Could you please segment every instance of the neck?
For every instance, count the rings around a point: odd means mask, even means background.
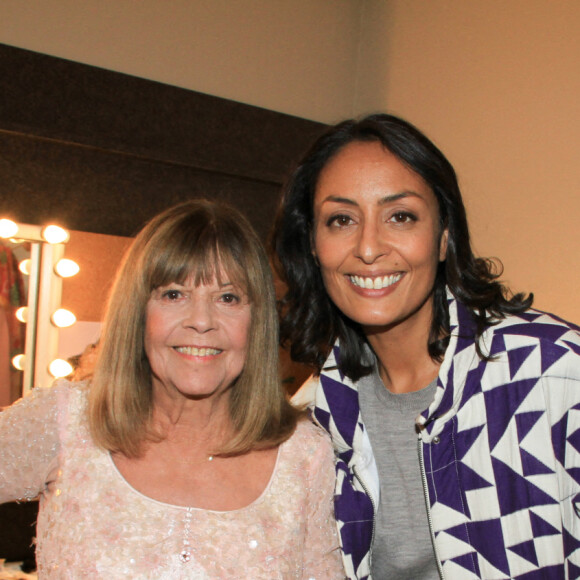
[[[424,308],[410,319],[388,328],[365,328],[366,337],[378,360],[379,373],[383,382],[388,390],[394,393],[403,393],[416,391],[425,387],[437,377],[440,364],[429,356],[428,345],[432,316],[432,308]]]

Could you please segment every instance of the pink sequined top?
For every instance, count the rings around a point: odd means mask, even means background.
[[[332,506],[334,471],[331,445],[319,429],[306,421],[300,422],[293,436],[280,446],[276,465],[269,483],[259,498],[245,508],[224,512],[174,506],[148,498],[131,487],[117,470],[109,453],[95,446],[91,439],[85,419],[87,387],[63,381],[48,389],[38,389],[0,414],[0,502],[41,496],[37,533],[37,558],[40,579],[150,579],[161,580],[198,579],[344,579]],[[48,491],[46,483],[50,473],[57,473],[56,484]]]

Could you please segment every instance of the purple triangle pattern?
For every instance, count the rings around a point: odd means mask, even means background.
[[[492,452],[496,445],[502,437],[517,409],[537,383],[537,378],[523,380],[517,381],[500,386],[484,393],[487,413],[488,425],[488,433],[490,448]]]
[[[506,351],[506,348],[504,336],[500,334],[494,334],[490,350],[490,355],[495,356],[501,353]]]
[[[449,534],[469,544],[488,561],[499,570],[509,576],[509,565],[504,547],[504,540],[500,519],[489,520],[476,522],[470,522],[444,530]]]
[[[544,373],[554,364],[569,352],[569,349],[565,347],[545,341],[540,342],[541,350],[541,372]]]
[[[564,340],[561,342],[563,342],[575,353],[580,355],[580,345],[578,345],[569,341]]]
[[[513,379],[513,378],[522,365],[533,351],[535,350],[536,346],[525,346],[509,350],[507,353],[510,371],[510,378]]]
[[[542,415],[544,415],[545,411],[530,411],[530,412],[517,413],[515,417],[518,436],[518,441],[521,443],[529,432],[534,426]]]
[[[484,424],[461,432],[460,434],[461,436],[456,439],[456,451],[457,459],[461,461],[465,455],[471,448],[484,428]]]
[[[567,437],[567,441],[573,446],[576,451],[580,453],[580,429],[578,429]]]
[[[455,558],[450,559],[451,561],[474,574],[479,578],[481,578],[479,563],[477,555],[475,552],[470,552],[472,553],[464,554]]]
[[[463,390],[460,406],[461,408],[472,397],[482,392],[482,385],[481,376],[485,368],[485,361],[481,361],[477,367],[468,371]]]
[[[545,566],[540,569],[515,576],[514,575],[514,580],[563,580],[564,576],[564,571],[565,569],[563,564],[559,564],[552,566]]]
[[[339,372],[340,380],[344,381],[345,376],[342,372],[341,367],[341,358],[340,349],[337,345],[333,347],[333,352],[336,364]]]
[[[439,408],[437,412],[438,415],[444,414],[453,405],[454,391],[454,378],[453,380],[455,364],[453,360],[447,375],[447,380]]]
[[[316,408],[313,413],[317,420],[324,429],[328,432],[330,428],[330,413],[320,408]]]
[[[565,334],[569,332],[569,328],[561,325],[547,323],[531,325],[526,322],[519,324],[515,324],[496,329],[496,333],[501,333],[507,335],[512,335],[525,336],[548,340],[554,342],[558,340]]]
[[[534,543],[532,539],[507,548],[514,553],[525,559],[536,566],[538,566],[538,561]]]
[[[523,475],[527,477],[530,476],[537,475],[550,474],[555,472],[531,454],[520,447],[520,454],[522,462],[522,467]]]
[[[568,561],[568,578],[571,580],[576,580],[580,578],[580,567],[576,566],[572,562]]]
[[[465,464],[458,461],[456,465],[458,470],[459,476],[465,491],[470,491],[490,487],[494,485],[486,480]]]
[[[571,535],[565,528],[563,529],[564,549],[565,557],[567,558],[580,547],[580,540]]]
[[[565,465],[566,447],[566,438],[568,417],[568,413],[565,413],[559,421],[553,424],[551,430],[553,451],[554,449],[555,458],[563,465]]]
[[[567,471],[568,475],[569,475],[573,478],[576,483],[580,484],[580,468],[579,468],[573,467],[575,468],[568,468]]]
[[[370,498],[364,493],[355,489],[352,484],[352,475],[344,463],[339,462],[337,466],[337,473],[342,470],[345,474],[340,494],[341,498],[345,501],[335,502],[336,518],[343,523],[343,529],[348,525],[347,533],[342,534],[343,544],[342,548],[344,552],[352,557],[355,570],[360,566],[365,550],[359,548],[371,545],[373,526],[368,524],[373,521],[373,507]]]
[[[530,511],[530,520],[532,529],[533,537],[535,538],[548,536],[555,535],[559,535],[560,531],[545,520],[532,511]]]
[[[341,434],[349,446],[352,446],[356,427],[358,422],[358,413],[352,411],[359,408],[358,397],[358,392],[346,385],[331,378],[323,373],[320,377],[321,384],[328,406],[331,410],[336,423],[341,425]],[[318,410],[316,410],[314,415],[318,418],[317,414]]]
[[[558,502],[538,487],[520,475],[510,467],[496,458],[492,457],[492,464],[496,481],[501,485],[503,492],[498,495],[500,510],[502,516],[511,514],[524,509],[532,508],[537,506],[555,504]]]
[[[519,318],[527,321],[528,322],[532,322],[534,321],[543,315],[543,313],[539,311],[535,311],[532,310],[521,313],[520,313],[516,316]]]

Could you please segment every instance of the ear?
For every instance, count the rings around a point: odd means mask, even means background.
[[[446,228],[442,233],[440,239],[439,257],[439,261],[441,262],[445,261],[446,257],[447,250],[448,244],[448,229]]]
[[[319,266],[319,263],[315,248],[314,241],[314,237],[312,229],[311,229],[309,234],[310,242],[311,254],[317,266]]]

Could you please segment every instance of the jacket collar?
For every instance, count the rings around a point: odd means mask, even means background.
[[[447,290],[450,326],[450,340],[439,371],[437,387],[433,401],[429,406],[416,420],[423,432],[423,438],[426,443],[440,433],[445,423],[453,418],[461,405],[466,374],[464,369],[473,367],[473,362],[477,355],[474,345],[475,325],[469,309],[455,299],[451,292]],[[341,373],[338,367],[340,360],[340,344],[337,340],[325,364],[320,376],[320,386],[315,393],[315,407],[314,414],[318,422],[332,435],[337,451],[348,464],[352,461],[353,448],[357,449],[357,441],[361,436],[364,429],[360,415],[357,384]]]

